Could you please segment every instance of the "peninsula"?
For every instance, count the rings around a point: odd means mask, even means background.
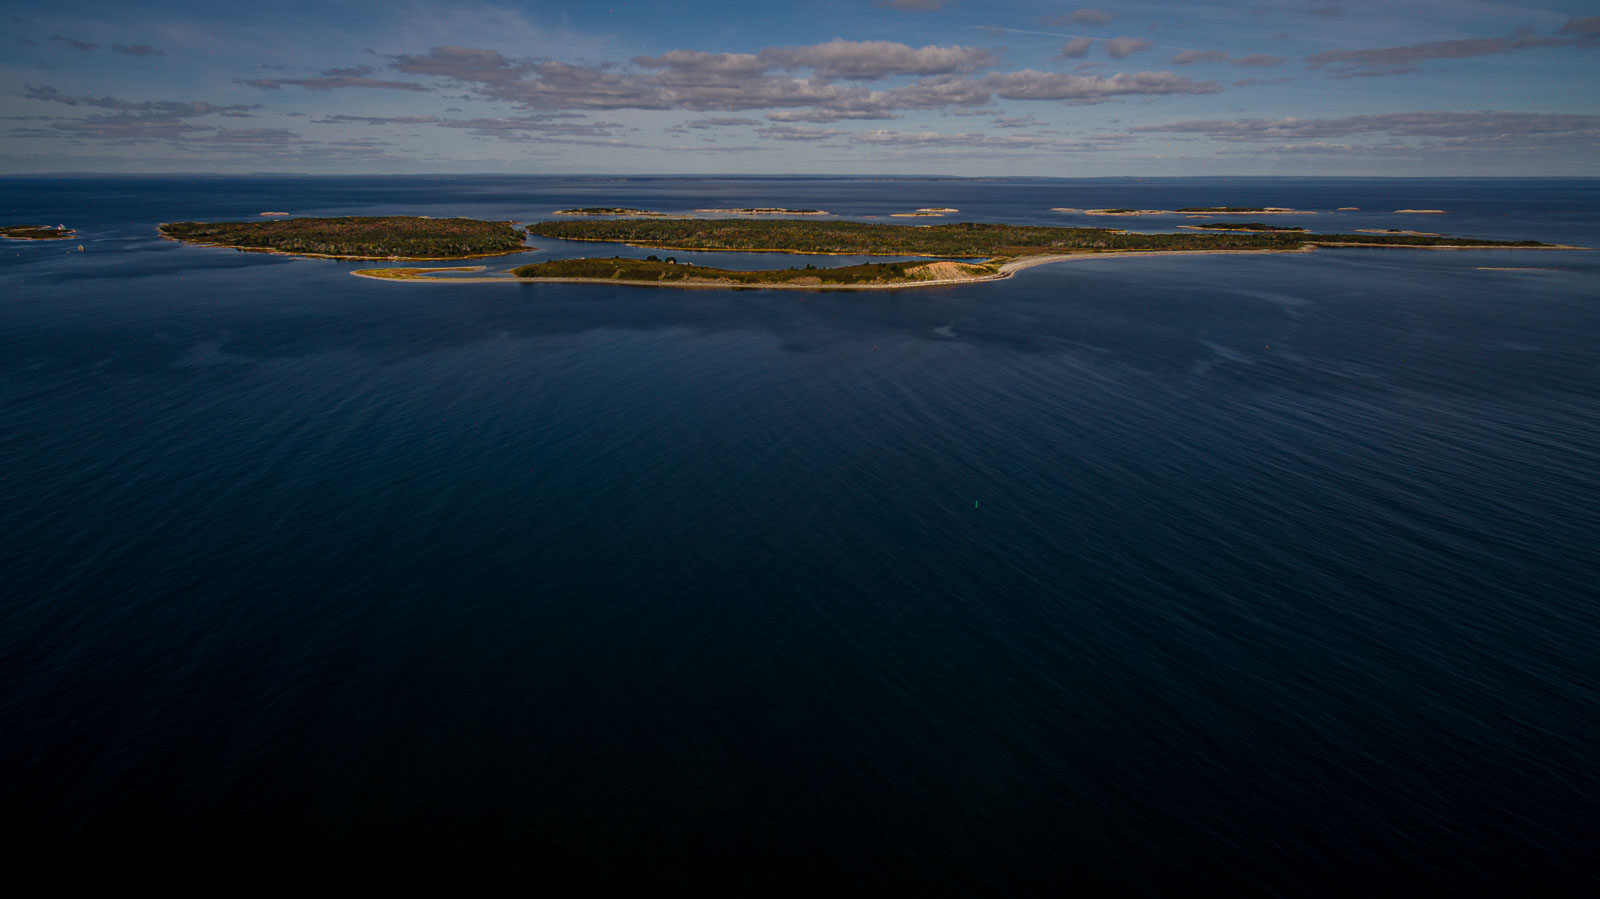
[[[875,255],[935,257],[930,260],[897,261],[824,268],[812,266],[740,271],[681,263],[675,259],[608,257],[558,259],[520,266],[500,275],[460,276],[461,269],[365,269],[352,274],[379,279],[440,283],[487,282],[576,282],[675,287],[861,290],[935,286],[997,280],[1030,266],[1076,258],[1224,253],[1304,252],[1323,247],[1379,247],[1560,249],[1565,247],[1532,241],[1493,241],[1426,235],[1313,234],[1272,225],[1158,234],[1137,234],[1115,229],[960,223],[914,226],[848,221],[634,219],[540,222],[527,227],[530,235],[569,240],[621,243],[636,247],[688,251],[731,251],[826,255]]]
[[[274,219],[269,221],[208,223],[186,222],[160,224],[159,230],[164,238],[197,245],[227,247],[246,251],[341,259],[459,259],[502,255],[526,251],[522,232],[510,222],[491,222],[465,218],[433,218],[414,216],[355,217]]]
[[[61,225],[51,226],[14,225],[12,226],[0,226],[0,237],[18,240],[64,240],[76,236],[76,232]]]

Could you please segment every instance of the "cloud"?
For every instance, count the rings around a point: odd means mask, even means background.
[[[1544,147],[1556,142],[1579,146],[1600,147],[1600,115],[1484,111],[1478,112],[1425,111],[1315,119],[1292,117],[1275,119],[1195,120],[1130,127],[1130,133],[1192,134],[1231,143],[1301,142],[1379,134],[1397,138],[1432,139],[1448,146],[1466,147],[1475,143],[1484,147],[1513,144]]]
[[[1176,65],[1187,65],[1205,62],[1225,62],[1231,60],[1228,51],[1218,50],[1185,50],[1175,55],[1170,63]]]
[[[631,61],[640,68],[662,70],[657,82],[664,85],[683,86],[734,85],[764,75],[771,65],[753,54],[733,53],[715,53],[687,50],[674,50],[655,57],[636,57]]]
[[[166,56],[166,51],[157,49],[145,44],[124,45],[120,44],[112,44],[111,46],[114,51],[121,54],[135,56]]]
[[[881,102],[887,108],[936,108],[950,106],[979,106],[989,102],[991,90],[988,78],[970,79],[957,76],[940,76],[919,81],[881,94]]]
[[[1509,54],[1531,49],[1568,46],[1591,43],[1587,38],[1557,38],[1540,36],[1524,29],[1511,36],[1426,42],[1402,46],[1357,50],[1325,51],[1307,56],[1309,68],[1328,68],[1332,75],[1339,78],[1396,75],[1415,71],[1418,63],[1433,59],[1454,59]]]
[[[515,141],[570,142],[570,138],[590,138],[610,141],[617,130],[627,127],[615,122],[561,121],[571,117],[556,115],[533,115],[498,118],[487,117],[459,120],[446,120],[439,123],[439,127],[468,130],[473,136]]]
[[[1038,135],[1000,135],[972,132],[948,133],[928,131],[906,132],[882,130],[872,130],[855,135],[853,139],[863,144],[913,150],[971,149],[984,151],[1055,152],[1103,149],[1110,141],[1074,140]],[[1123,140],[1120,135],[1112,140]]]
[[[827,123],[846,120],[882,120],[899,119],[899,115],[882,108],[861,108],[851,109],[778,110],[765,114],[768,120],[778,122],[796,122]]]
[[[1559,30],[1559,34],[1576,36],[1579,40],[1600,40],[1600,16],[1593,16],[1589,17],[1573,17]]]
[[[1185,50],[1175,55],[1170,62],[1175,65],[1188,65],[1197,63],[1228,62],[1238,66],[1251,67],[1264,67],[1278,65],[1285,61],[1287,57],[1258,53],[1235,58],[1223,50]]]
[[[242,105],[218,105],[202,101],[132,101],[108,96],[100,97],[67,95],[50,86],[27,84],[21,96],[28,99],[58,103],[71,106],[82,106],[126,112],[152,113],[170,116],[199,116],[245,112],[261,108],[260,104]]]
[[[1095,39],[1091,37],[1077,37],[1064,44],[1061,56],[1068,58],[1082,58],[1086,56]]]
[[[1088,8],[1080,8],[1070,13],[1047,18],[1044,23],[1049,25],[1069,24],[1089,26],[1102,26],[1109,25],[1113,20],[1112,14],[1102,9]]]
[[[1103,102],[1114,97],[1132,95],[1206,94],[1221,92],[1216,82],[1199,82],[1167,72],[1120,73],[1109,77],[1094,75],[1074,75],[1023,70],[1018,72],[985,76],[982,82],[1000,98],[1018,100],[1066,100],[1085,104]]]
[[[295,79],[234,79],[235,83],[262,89],[278,90],[285,86],[297,86],[316,91],[327,91],[346,88],[387,89],[426,92],[433,89],[417,83],[377,79],[370,77],[376,72],[371,66],[326,69],[319,77]]]
[[[905,109],[977,108],[989,104],[997,94],[1007,99],[1057,100],[1075,104],[1096,103],[1122,96],[1214,93],[1221,89],[1215,82],[1197,82],[1165,72],[1144,72],[1111,76],[1035,72],[983,73],[995,61],[987,50],[956,45],[913,47],[899,42],[834,40],[813,45],[767,48],[753,54],[677,50],[632,59],[633,69],[612,64],[577,65],[551,60],[517,60],[484,48],[437,46],[425,53],[392,55],[391,68],[409,74],[446,78],[466,87],[473,99],[510,103],[524,111],[641,109],[716,112],[765,111],[769,122],[822,124],[848,120],[889,120]],[[333,79],[370,79],[368,68],[327,70],[320,79],[264,79],[244,83],[268,87],[290,84],[312,87]],[[1150,45],[1142,39],[1122,38],[1118,47],[1125,54]],[[871,90],[864,82],[911,77],[913,81]],[[403,82],[411,90],[425,90],[425,86]]]
[[[392,57],[391,68],[408,74],[438,76],[460,81],[491,85],[508,83],[521,78],[532,70],[532,64],[525,61],[514,61],[493,50],[458,46],[434,46],[428,53],[419,55],[403,54]]]
[[[789,125],[772,125],[757,129],[757,134],[765,138],[786,141],[813,142],[840,137],[848,133],[839,129],[823,129]]]
[[[1107,53],[1111,58],[1119,60],[1152,46],[1152,42],[1148,39],[1125,37],[1119,37],[1105,40],[1104,45]]]
[[[432,124],[440,121],[437,117],[430,115],[392,116],[368,116],[339,114],[313,120],[317,124],[369,124],[373,125],[418,124]]]
[[[50,40],[60,43],[75,50],[82,52],[89,52],[95,50],[99,45],[59,35],[53,35]]]
[[[1013,116],[995,115],[991,121],[995,127],[1008,129],[1015,128],[1035,127],[1045,124],[1033,116]]]
[[[849,41],[836,38],[828,42],[804,47],[774,48],[761,51],[760,59],[775,67],[788,69],[811,68],[818,77],[854,80],[872,80],[893,75],[934,75],[973,72],[993,64],[990,52],[982,49],[955,45],[914,48],[902,43],[883,41]]]
[[[682,127],[699,130],[760,124],[760,120],[741,117],[709,117],[689,121],[682,124]]]

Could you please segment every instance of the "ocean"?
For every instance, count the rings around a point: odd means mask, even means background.
[[[1323,230],[1395,228],[1600,247],[1600,180],[473,177],[85,177],[0,179],[0,224],[68,224],[76,241],[0,243],[0,800],[6,866],[24,885],[323,893],[406,886],[780,892],[852,889],[1043,895],[1090,888],[1136,894],[1596,888],[1600,790],[1600,252],[1385,249],[1067,261],[983,285],[870,293],[642,289],[586,284],[404,284],[349,277],[366,263],[286,258],[161,241],[159,221],[256,219],[258,213],[459,215],[535,222],[566,206],[819,208],[870,221],[921,207],[956,207],[947,219],[1168,230],[1182,219],[1093,219],[1051,208],[1277,205],[1307,211],[1271,221]],[[648,251],[532,238],[533,250],[485,264]],[[677,252],[687,262],[751,268],[849,259]]]

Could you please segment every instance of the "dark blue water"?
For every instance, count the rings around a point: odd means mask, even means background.
[[[1600,181],[568,179],[118,179],[0,180],[0,219],[78,227],[87,252],[45,242],[0,245],[0,793],[8,868],[29,883],[317,892],[417,884],[546,886],[562,877],[655,890],[913,888],[1035,895],[1098,887],[1145,894],[1225,888],[1242,893],[1594,885],[1593,839],[1600,830],[1600,252],[1382,250],[1069,262],[962,289],[853,294],[642,290],[590,285],[416,285],[350,278],[351,264],[181,246],[155,238],[160,220],[253,218],[257,212],[459,214],[532,221],[573,203],[660,209],[783,204],[860,217],[946,205],[972,220],[1082,224],[1048,207],[1278,205],[1319,212],[1293,222],[1332,229],[1390,227],[1600,245]],[[526,260],[597,250],[537,239]],[[761,256],[678,254],[695,261],[769,265]]]

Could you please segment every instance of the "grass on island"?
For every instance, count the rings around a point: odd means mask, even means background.
[[[160,226],[162,235],[183,242],[303,255],[367,258],[451,259],[512,253],[526,250],[521,231],[508,222],[493,222],[464,218],[430,218],[405,216],[351,217],[304,218],[249,222],[200,223],[196,222],[167,223]]]
[[[1249,213],[1282,212],[1290,210],[1279,207],[1218,206],[1204,206],[1202,207],[1183,207],[1175,210],[1180,213]]]
[[[71,238],[76,236],[76,231],[62,227],[49,226],[15,225],[13,226],[0,226],[0,236],[13,239],[26,240],[62,240]]]
[[[572,240],[605,241],[672,250],[720,250],[831,254],[890,255],[998,259],[1028,255],[1089,251],[1133,252],[1137,251],[1298,250],[1310,244],[1325,245],[1550,247],[1537,241],[1495,241],[1419,235],[1321,234],[1267,230],[1141,234],[1111,229],[968,223],[946,223],[916,226],[847,221],[721,220],[588,220],[532,223],[527,229],[531,235]]]
[[[777,270],[739,271],[678,263],[666,260],[613,257],[550,260],[511,269],[517,278],[549,278],[606,281],[635,281],[688,284],[769,286],[785,284],[797,286],[848,285],[875,285],[983,278],[997,274],[999,266],[990,264],[979,265],[948,261],[923,261],[872,263],[830,268],[817,268],[810,265]]]

